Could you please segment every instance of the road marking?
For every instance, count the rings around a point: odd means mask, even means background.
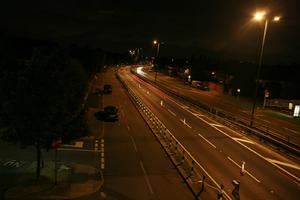
[[[289,167],[295,169],[300,170],[300,166],[298,165],[296,165],[280,161],[268,158],[265,157],[265,159],[274,164],[277,164]]]
[[[202,138],[208,143],[215,148],[217,147],[213,144],[203,136],[201,134],[197,134]]]
[[[218,127],[224,127],[224,125],[212,123],[210,123],[211,126]]]
[[[232,139],[234,139],[236,141],[247,142],[245,143],[255,144],[253,141],[245,139],[240,138],[236,138],[232,137]]]
[[[140,160],[140,165],[143,171],[145,178],[146,182],[151,193],[152,194],[154,194],[150,181],[145,169],[143,164]]]
[[[172,115],[176,116],[176,114],[169,109],[167,109]]]
[[[204,115],[197,113],[193,113],[194,116],[199,117],[203,117]]]
[[[214,128],[225,135],[226,136],[239,144],[250,151],[258,156],[263,159],[270,163],[274,166],[281,170],[298,181],[300,182],[300,178],[288,171],[276,164],[268,161],[265,157],[260,154],[244,144],[237,140],[234,140],[233,137],[232,137],[220,129],[214,126],[211,126]],[[210,123],[204,119],[199,117],[197,117],[197,118],[210,125]],[[237,134],[241,134],[231,129],[230,130],[233,132]],[[187,110],[187,112],[191,112],[189,111]],[[228,127],[226,128],[230,129]]]
[[[132,136],[129,137],[131,138],[135,151],[138,152],[138,150],[135,142]]]
[[[18,168],[24,165],[25,162],[23,161],[12,160],[8,161],[2,164],[2,166],[7,167],[14,168]]]
[[[252,175],[249,171],[245,170],[246,173],[252,178],[259,183],[260,183],[260,181]],[[243,167],[241,166],[228,156],[227,158],[239,168]]]
[[[127,124],[127,128],[129,132],[130,128]]]
[[[181,120],[180,118],[180,121],[182,121],[184,125],[189,126],[187,127],[192,128],[188,123],[187,124],[185,119]]]

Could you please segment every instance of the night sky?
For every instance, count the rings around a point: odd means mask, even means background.
[[[172,1],[168,0],[154,1],[141,0],[137,1],[83,0],[7,0],[1,2],[0,11],[1,15],[0,19],[1,23],[0,32],[40,39],[50,39],[63,44],[76,43],[85,46],[96,47],[117,52],[124,52],[131,48],[142,48],[145,55],[154,55],[155,49],[152,44],[153,39],[158,39],[164,43],[161,48],[161,56],[187,57],[200,54],[215,55],[222,57],[256,62],[259,54],[263,28],[263,23],[258,23],[251,20],[254,11],[266,5],[274,14],[281,14],[282,20],[278,23],[270,23],[268,31],[264,58],[265,62],[274,63],[300,63],[300,16],[299,12],[300,4],[297,0],[248,0]]]

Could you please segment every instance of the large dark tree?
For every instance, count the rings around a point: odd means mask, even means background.
[[[74,125],[79,121],[83,103],[83,97],[86,89],[87,77],[85,72],[81,66],[62,53],[58,48],[46,49],[37,48],[32,54],[31,58],[21,58],[17,56],[12,56],[2,57],[0,65],[0,81],[1,85],[0,94],[0,110],[2,114],[0,116],[0,132],[2,136],[8,140],[20,143],[26,145],[35,145],[37,152],[37,169],[36,173],[38,179],[40,174],[40,168],[41,148],[45,147],[49,149],[53,140],[59,138],[71,137],[67,130],[74,129]]]

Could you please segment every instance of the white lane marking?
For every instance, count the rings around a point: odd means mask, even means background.
[[[285,166],[299,170],[300,170],[300,166],[298,165],[288,163],[272,159],[268,158],[265,157],[266,161],[267,159],[268,161],[273,163],[276,164]]]
[[[220,186],[216,180],[211,176],[199,162],[190,154],[189,153],[182,145],[183,148],[189,155],[201,169],[202,170],[203,170],[206,175],[212,180],[215,185],[219,188]],[[176,104],[180,107],[181,107],[181,105],[173,100],[174,99],[169,98],[168,99]],[[227,199],[232,200],[232,199],[226,192],[224,193]]]
[[[230,136],[226,133],[218,128],[214,126],[210,126],[214,128],[225,135],[226,136],[239,144],[250,151],[255,154],[261,158],[265,160],[271,164],[284,172],[295,179],[300,182],[300,178],[288,171],[276,164],[268,161],[265,157],[255,151],[244,144],[238,141],[239,140],[234,140],[233,137]],[[210,125],[210,123],[202,118],[198,117],[197,118]],[[229,129],[233,132],[237,134],[241,134],[237,132],[231,129]],[[187,112],[191,112],[189,111],[187,110]],[[177,104],[179,105],[178,102]]]
[[[169,109],[167,109],[172,115],[176,116],[176,114]]]
[[[134,147],[135,151],[138,152],[138,150],[135,142],[132,136],[130,136],[132,142]]]
[[[193,115],[195,115],[197,117],[203,117],[204,115],[197,113],[193,113]]]
[[[192,128],[188,123],[187,124],[185,119],[182,120],[180,119],[181,122],[184,122],[182,123],[190,128]]]
[[[232,139],[234,139],[236,141],[247,142],[245,143],[256,144],[252,141],[247,139],[238,138],[232,137]]]
[[[127,128],[129,132],[130,128],[127,124]]]
[[[246,173],[252,178],[259,183],[260,183],[260,181],[252,175],[249,171],[245,170]],[[243,167],[241,166],[228,156],[227,158],[239,168]]]
[[[104,157],[104,152],[101,152],[101,157]]]
[[[211,126],[218,127],[224,127],[224,125],[212,123],[210,123]]]
[[[183,105],[179,105],[184,109],[186,109],[190,107]]]
[[[150,181],[145,169],[143,164],[140,160],[140,165],[143,171],[145,178],[146,182],[151,193],[152,194],[154,194]]]
[[[286,127],[283,128],[287,130],[288,130],[297,134],[300,134],[300,132],[296,131],[292,129],[290,129]]]
[[[213,144],[203,136],[201,134],[197,134],[208,143],[215,148],[217,147]]]

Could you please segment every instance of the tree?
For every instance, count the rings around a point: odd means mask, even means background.
[[[77,120],[82,110],[83,98],[86,89],[87,77],[80,65],[74,62],[59,49],[40,48],[35,50],[30,60],[21,60],[17,57],[12,56],[12,59],[1,58],[0,67],[0,78],[1,88],[0,93],[1,97],[0,102],[1,103],[0,110],[2,112],[0,125],[2,126],[1,136],[8,140],[20,143],[26,145],[35,145],[37,154],[37,160],[36,177],[39,178],[40,174],[40,168],[41,148],[45,147],[50,148],[52,141],[56,138],[63,138],[70,134],[64,131],[70,130],[68,127]]]

